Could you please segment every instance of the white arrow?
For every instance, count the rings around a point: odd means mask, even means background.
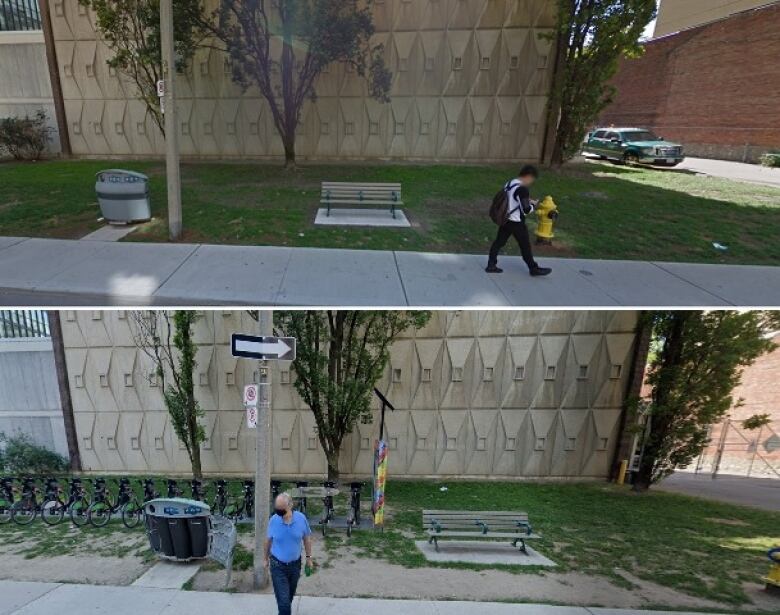
[[[282,340],[278,339],[272,343],[268,343],[242,340],[238,339],[235,344],[235,348],[237,352],[241,352],[271,356],[283,356],[291,350],[290,346]]]

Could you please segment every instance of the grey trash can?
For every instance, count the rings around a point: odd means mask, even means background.
[[[149,180],[146,175],[131,171],[119,169],[108,169],[97,173],[95,188],[102,215],[108,222],[117,223],[127,223],[145,221],[151,219],[151,211],[149,193]]]
[[[202,502],[181,498],[160,498],[144,503],[146,527],[152,550],[161,557],[182,561],[208,557],[210,548],[211,524],[211,511],[209,506]]]

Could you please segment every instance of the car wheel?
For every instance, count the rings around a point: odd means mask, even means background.
[[[631,166],[635,166],[639,164],[639,158],[636,154],[631,152],[627,152],[623,157],[623,161],[626,165]]]

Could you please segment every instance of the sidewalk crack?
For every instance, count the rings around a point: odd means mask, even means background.
[[[407,306],[411,306],[409,299],[402,275],[400,271],[400,267],[398,261],[397,255],[397,251],[393,251],[393,256],[400,284],[404,295],[404,299]]]

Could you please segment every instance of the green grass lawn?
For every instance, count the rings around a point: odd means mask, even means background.
[[[411,250],[476,253],[486,252],[495,230],[486,213],[493,194],[517,170],[513,167],[421,165],[308,165],[287,173],[275,164],[192,163],[182,166],[185,241],[234,244]],[[555,247],[539,249],[542,255],[613,259],[642,259],[739,264],[780,264],[780,243],[771,240],[780,233],[780,189],[696,176],[685,172],[626,167],[604,163],[576,163],[557,171],[547,170],[533,191],[536,197],[552,194],[561,211]],[[154,220],[128,237],[129,241],[167,241],[164,165],[160,162],[54,161],[39,163],[0,163],[0,235],[77,238],[100,226],[94,190],[94,174],[101,169],[120,166],[151,174]],[[404,208],[413,225],[412,229],[322,228],[313,225],[322,181],[402,181]],[[726,253],[713,249],[713,241],[730,246]]]
[[[636,495],[629,488],[599,483],[578,484],[482,482],[447,482],[448,491],[440,491],[441,483],[426,481],[389,481],[386,493],[388,505],[385,531],[355,531],[350,539],[342,531],[330,530],[324,546],[333,557],[327,566],[338,566],[339,551],[349,544],[354,555],[379,559],[412,568],[456,567],[483,570],[499,568],[521,575],[541,574],[543,569],[532,567],[429,563],[417,549],[413,540],[424,538],[420,516],[423,508],[471,510],[527,510],[535,531],[543,536],[531,544],[558,564],[555,572],[575,571],[583,574],[605,576],[620,587],[631,587],[631,582],[619,574],[620,569],[634,576],[687,594],[720,602],[730,608],[748,604],[743,583],[760,584],[769,567],[765,551],[777,545],[780,514],[661,492]],[[5,549],[19,553],[30,559],[71,554],[120,557],[131,554],[153,561],[141,526],[129,531],[118,521],[104,528],[73,528],[67,518],[60,526],[48,527],[38,520],[30,526],[0,525],[0,539]],[[235,566],[238,571],[252,568],[252,552],[241,546],[236,553]],[[311,520],[319,519],[319,502],[311,500],[309,510]],[[337,497],[337,514],[344,514],[345,497]],[[252,534],[251,526],[239,525],[240,534]],[[370,506],[370,497],[367,490],[363,508]],[[238,494],[238,482],[234,480],[232,492]],[[207,569],[219,568],[214,564],[207,564]]]
[[[458,567],[484,569],[489,567],[466,564],[432,564],[416,549],[412,535],[422,539],[421,509],[498,510],[520,510],[528,512],[535,532],[542,534],[542,539],[531,541],[531,545],[558,564],[556,571],[571,571],[608,577],[619,586],[631,586],[630,582],[615,571],[620,569],[640,578],[692,595],[735,606],[748,602],[742,583],[758,583],[768,570],[767,550],[778,543],[779,514],[673,494],[652,491],[638,496],[628,488],[598,483],[582,484],[535,484],[468,482],[447,483],[448,491],[441,492],[436,482],[389,482],[386,494],[390,514],[385,532],[356,532],[351,539],[337,534],[327,540],[331,549],[347,541],[364,555],[411,567]],[[539,568],[515,566],[502,568],[521,574],[539,574]]]

